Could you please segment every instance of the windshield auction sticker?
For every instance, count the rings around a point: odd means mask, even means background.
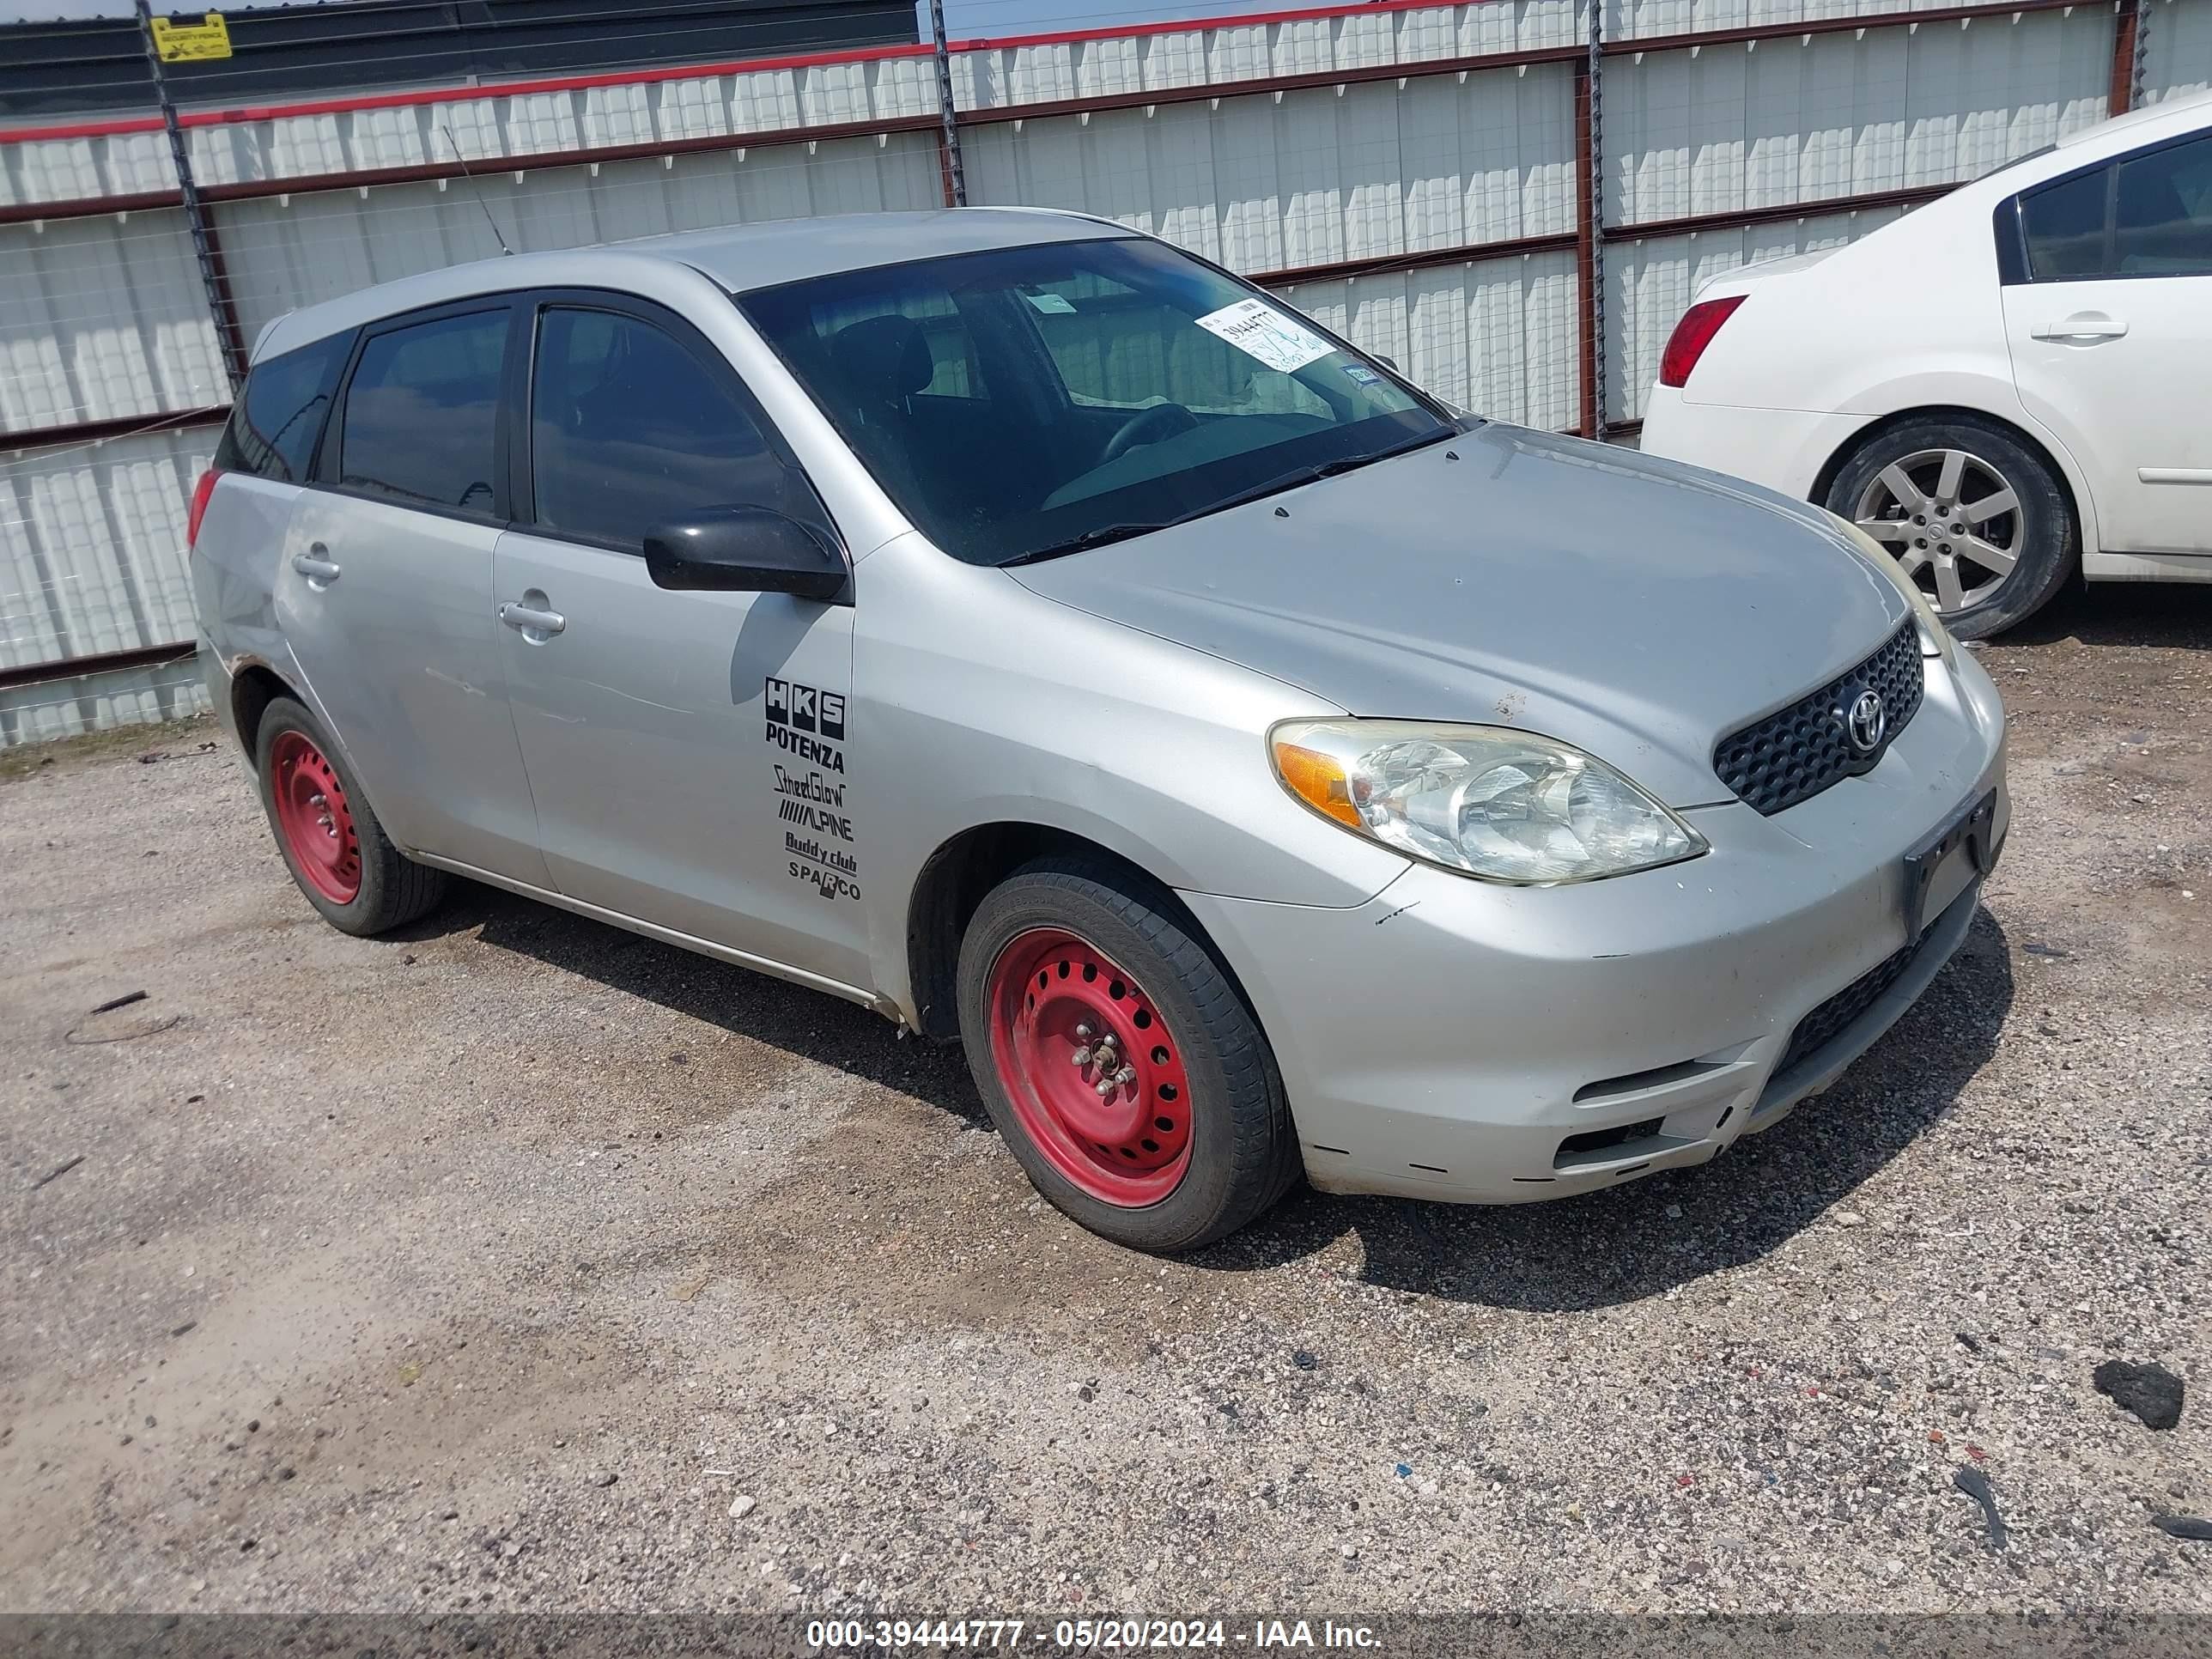
[[[1258,298],[1248,298],[1196,319],[1196,323],[1269,368],[1285,373],[1291,373],[1324,356],[1334,349],[1328,343]]]

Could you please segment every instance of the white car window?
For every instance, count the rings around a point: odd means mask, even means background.
[[[2116,277],[2212,274],[2212,134],[2122,158],[2030,192],[2021,198],[2021,216],[2030,278],[2039,283]]]
[[[2124,160],[2118,165],[2112,270],[2124,276],[2191,275],[2212,272],[2212,133],[2191,141]]]

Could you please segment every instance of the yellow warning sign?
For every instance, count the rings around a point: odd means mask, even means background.
[[[220,13],[208,12],[200,24],[158,16],[151,20],[152,33],[158,54],[162,62],[207,61],[229,58],[233,53],[225,21]]]

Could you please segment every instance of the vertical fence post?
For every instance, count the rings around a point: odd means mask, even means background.
[[[1601,116],[1601,65],[1603,46],[1603,0],[1584,0],[1588,7],[1587,53],[1575,66],[1574,98],[1575,189],[1577,206],[1577,250],[1578,307],[1579,432],[1601,442],[1606,437],[1607,359],[1606,356],[1602,205],[1604,180]]]
[[[136,0],[136,9],[147,62],[161,112],[184,210],[191,233],[229,392],[234,396],[244,375],[244,355],[220,248],[205,206],[198,192],[153,29],[149,0]]]
[[[939,143],[945,193],[948,205],[960,208],[968,204],[956,112],[943,0],[932,0],[930,7],[941,128]]]
[[[2147,46],[2150,27],[2149,0],[2136,0],[2136,23],[2130,64],[2130,108],[2140,107],[2144,100],[2144,84]]]
[[[2107,117],[2126,112],[2135,106],[2136,88],[2136,47],[2141,21],[2138,0],[2117,0],[2115,14],[2115,33],[2108,84]]]

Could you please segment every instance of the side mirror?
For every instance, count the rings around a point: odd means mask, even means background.
[[[1370,353],[1375,360],[1395,372],[1399,372],[1399,365],[1393,357],[1381,353]]]
[[[817,533],[789,517],[764,507],[739,506],[696,509],[682,519],[654,526],[645,533],[643,549],[649,576],[656,586],[672,591],[724,591],[781,592],[828,604],[844,596],[849,575],[842,559]]]

